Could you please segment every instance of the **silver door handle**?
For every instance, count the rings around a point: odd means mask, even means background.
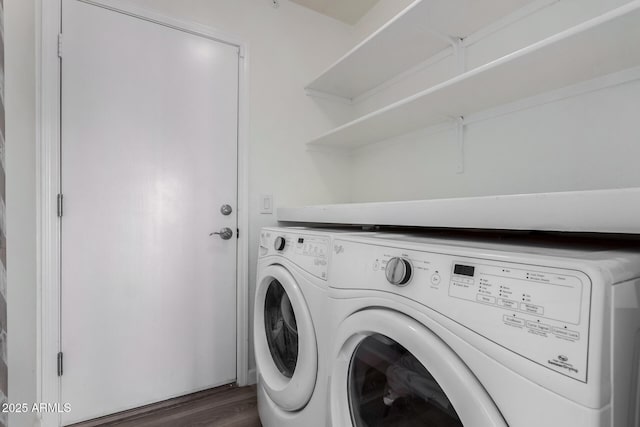
[[[224,204],[223,206],[222,204],[220,211],[222,214],[223,215],[227,216],[231,214],[232,212],[232,208],[230,205],[226,204]]]
[[[217,235],[219,235],[223,240],[227,240],[231,239],[233,235],[233,231],[229,228],[228,227],[224,227],[218,232],[214,232],[210,233],[210,236]]]

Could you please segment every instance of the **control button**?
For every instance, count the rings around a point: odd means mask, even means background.
[[[374,262],[373,269],[375,271],[376,271],[380,269],[380,264],[379,260],[377,260]]]
[[[520,310],[525,312],[537,314],[542,315],[544,314],[544,310],[543,307],[542,307],[527,303],[520,303]]]
[[[546,333],[550,333],[552,328],[548,325],[541,323],[537,322],[527,321],[527,327],[534,330]]]
[[[558,328],[554,327],[552,331],[554,335],[558,336],[559,337],[565,338],[573,340],[579,340],[580,336],[579,332],[563,328]]]
[[[274,246],[275,250],[279,251],[283,250],[286,244],[285,238],[281,236],[278,236],[274,241]]]
[[[476,297],[477,301],[490,304],[495,304],[496,300],[496,298],[492,296],[490,296],[478,294]]]
[[[501,298],[498,298],[498,305],[500,305],[507,308],[514,309],[518,309],[518,303],[515,301],[510,300]]]
[[[518,318],[514,316],[504,315],[503,318],[504,323],[512,326],[516,326],[521,327],[525,326],[525,321],[522,319]]]
[[[441,277],[440,275],[436,273],[431,276],[431,283],[435,285],[438,285],[441,281]]]
[[[397,286],[401,286],[406,285],[410,281],[412,274],[412,266],[409,260],[403,258],[397,257],[393,257],[387,262],[385,272],[388,282],[392,284]]]
[[[453,278],[455,279],[452,279],[451,285],[457,287],[464,289],[468,289],[472,287],[471,286],[467,284],[460,282],[459,282],[457,278]]]

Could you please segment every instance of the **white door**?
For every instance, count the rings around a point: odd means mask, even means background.
[[[364,427],[381,425],[410,427],[427,426],[459,427],[466,426],[501,427],[507,426],[499,410],[478,380],[462,360],[441,339],[419,322],[399,312],[383,309],[369,309],[357,312],[341,323],[337,331],[334,352],[332,356],[333,369],[331,377],[331,414],[333,425],[340,426]]]
[[[64,425],[236,381],[236,252],[238,72],[239,53],[237,47],[76,0],[63,0],[61,189],[63,194],[61,327],[64,370],[61,380],[62,401],[71,403],[71,412],[62,416]],[[234,234],[228,241],[211,233],[227,226]],[[233,211],[229,216],[220,213],[222,204],[230,205]]]

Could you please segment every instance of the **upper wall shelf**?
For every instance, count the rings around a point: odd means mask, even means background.
[[[492,0],[488,1],[468,0],[417,0],[398,15],[346,54],[313,81],[305,88],[346,98],[352,99],[397,75],[417,65],[450,46],[446,38],[459,39],[467,36],[532,2],[534,0]]]
[[[640,0],[635,0],[619,8],[451,79],[337,128],[309,142],[308,145],[327,145],[353,148],[400,135],[456,118],[529,97],[600,77],[640,65]]]
[[[345,204],[282,208],[278,208],[278,221],[321,224],[393,225],[398,226],[485,229],[536,230],[571,232],[620,233],[640,234],[638,215],[640,211],[640,188],[509,195],[407,201]]]

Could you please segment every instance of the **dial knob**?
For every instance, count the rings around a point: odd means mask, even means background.
[[[279,251],[283,250],[285,246],[286,242],[284,237],[280,236],[276,237],[276,238],[274,242],[274,248]]]
[[[404,258],[396,257],[392,257],[387,263],[385,270],[386,277],[389,283],[398,286],[402,286],[407,284],[411,280],[412,272],[412,266],[409,260]]]

